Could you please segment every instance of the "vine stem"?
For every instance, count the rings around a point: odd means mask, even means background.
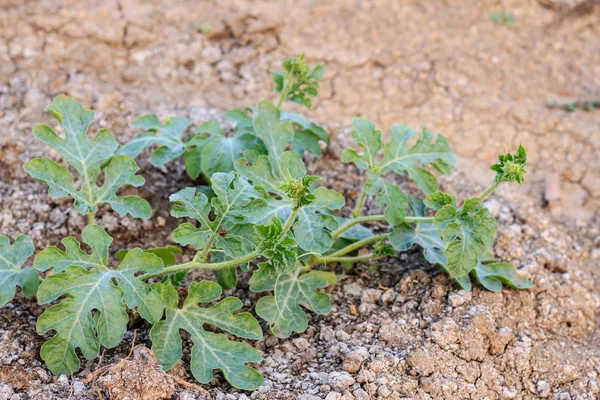
[[[285,225],[284,226],[282,232],[280,236],[280,240],[284,239],[283,238],[291,228],[292,227],[294,222],[300,211],[301,207],[297,207],[288,218]]]
[[[236,259],[218,263],[209,263],[189,262],[168,267],[161,271],[160,274],[167,274],[194,269],[217,270],[223,269],[239,265],[249,261],[259,256],[259,252],[253,252],[243,257]],[[139,279],[144,280],[148,279],[159,274],[146,273],[148,274],[141,275]]]
[[[368,260],[374,260],[382,258],[384,256],[378,256],[372,253],[360,256],[341,256],[337,257],[331,256],[326,256],[322,258],[323,263],[332,262],[352,262]]]
[[[385,220],[385,216],[380,214],[381,215],[361,216],[352,219],[348,221],[340,227],[332,232],[332,235],[334,239],[339,237],[342,233],[346,231],[355,225],[362,223],[368,222],[372,222]],[[404,222],[409,223],[433,223],[433,217],[405,217]]]
[[[365,187],[363,184],[359,198],[353,211],[353,215],[355,219],[356,218],[360,215],[360,211],[364,202],[366,195]]]
[[[87,213],[88,219],[88,224],[91,225],[95,224],[94,216],[94,212],[90,210],[89,209]]]
[[[480,194],[479,198],[482,200],[483,200],[495,190],[500,184],[499,182],[494,181],[485,191]]]
[[[361,248],[372,243],[375,243],[386,239],[389,237],[389,233],[384,234],[371,237],[358,241],[347,246],[325,257],[332,257],[341,256],[346,254],[350,252]]]
[[[293,83],[292,79],[287,79],[290,77],[286,76],[284,78],[286,82],[286,84],[277,103],[277,108],[280,109],[283,103],[287,97],[292,87]]]
[[[256,251],[243,257],[218,263],[209,263],[193,261],[164,268],[159,274],[154,274],[148,273],[140,276],[140,280],[146,280],[157,275],[167,274],[194,269],[215,270],[225,269],[239,265],[252,260],[260,256],[260,252]],[[291,228],[301,208],[296,208],[290,215],[284,226],[280,236],[280,240],[284,237]]]

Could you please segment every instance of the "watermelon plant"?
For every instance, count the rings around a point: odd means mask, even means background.
[[[457,162],[446,139],[424,128],[420,132],[401,125],[394,125],[387,141],[372,122],[355,117],[351,135],[357,148],[344,151],[342,161],[365,171],[366,179],[358,199],[347,199],[316,176],[308,175],[302,157],[306,152],[318,156],[329,137],[325,129],[297,114],[280,111],[286,100],[310,107],[323,73],[322,65],[310,67],[302,56],[285,61],[282,73],[272,73],[279,98],[277,105],[265,100],[250,108],[231,110],[224,115],[234,128],[227,132],[215,121],[205,122],[188,135],[190,121],[179,116],[162,120],[151,114],[136,119],[130,127],[145,131],[121,146],[110,131],[102,129],[90,137],[88,130],[96,115],[71,97],[59,95],[47,109],[63,128],[60,134],[45,124],[33,128],[33,135],[62,155],[63,166],[48,158],[35,158],[23,165],[27,174],[47,184],[50,197],[71,196],[76,209],[89,220],[80,237],[90,251],[85,251],[75,237],[62,238],[62,246],[49,246],[35,255],[32,268],[22,268],[35,249],[30,237],[20,234],[12,244],[6,236],[0,236],[0,307],[12,299],[18,285],[26,296],[37,296],[38,303],[48,306],[37,322],[37,332],[47,338],[39,353],[53,374],[71,374],[80,369],[80,357],[93,360],[103,348],[112,348],[122,341],[132,309],[152,326],[150,337],[154,354],[167,371],[183,357],[182,329],[188,333],[194,345],[190,353],[190,371],[200,383],[208,383],[217,369],[233,387],[252,391],[262,385],[263,377],[249,364],[261,361],[261,355],[251,344],[233,339],[261,340],[264,334],[254,314],[238,311],[244,306],[236,296],[221,299],[223,290],[235,287],[238,273],[251,274],[250,290],[265,294],[254,306],[255,314],[267,323],[272,334],[282,338],[307,330],[307,311],[325,315],[332,309],[329,297],[322,289],[337,282],[329,267],[339,263],[346,265],[392,257],[415,246],[421,247],[427,260],[445,270],[461,288],[470,290],[472,277],[488,290],[499,291],[503,285],[523,290],[533,284],[519,275],[513,264],[496,261],[491,254],[497,227],[483,200],[502,183],[524,181],[526,153],[521,145],[515,154],[501,155],[495,165],[496,179],[481,195],[460,201],[453,195],[439,191],[435,172],[448,175]],[[119,189],[125,186],[140,187],[144,182],[135,158],[151,147],[150,163],[159,166],[183,156],[188,176],[205,180],[212,190],[187,187],[171,195],[172,215],[183,220],[173,233],[175,243],[196,249],[192,262],[177,263],[178,247],[121,250],[111,257],[112,236],[94,219],[100,207],[111,208],[122,217],[151,218],[151,204],[138,196],[120,196]],[[188,284],[187,297],[181,302],[176,287],[187,283],[186,272],[201,269],[213,271],[216,282],[204,280]],[[392,181],[393,174],[405,174],[415,182],[422,196],[410,194]],[[373,196],[382,214],[365,215],[363,205],[367,196]],[[367,226],[375,221],[390,226],[386,233],[375,235]],[[345,216],[339,211],[347,204],[354,204],[353,214]]]

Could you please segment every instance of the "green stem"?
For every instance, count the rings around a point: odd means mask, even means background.
[[[332,232],[333,239],[338,238],[341,234],[349,229],[355,225],[362,223],[378,221],[386,220],[384,215],[372,215],[370,216],[360,216],[352,219],[348,221],[340,227]],[[433,223],[433,217],[405,217],[404,222],[409,223]]]
[[[334,239],[339,237],[341,234],[355,225],[365,222],[371,222],[383,220],[385,219],[383,215],[375,215],[371,216],[360,216],[352,219],[343,224],[342,226],[332,232],[332,235]]]
[[[359,198],[353,211],[353,215],[356,219],[360,214],[360,211],[364,202],[366,195],[365,187],[363,184]]]
[[[204,262],[207,258],[207,254],[217,234],[214,231],[209,238],[209,239],[203,249],[197,253],[193,260],[194,260],[194,262],[200,261]]]
[[[326,256],[320,259],[323,263],[332,262],[354,262],[368,260],[374,260],[384,257],[382,256],[378,256],[372,253],[370,253],[365,255],[359,256],[350,256],[346,257],[342,256],[340,257]]]
[[[279,99],[277,103],[277,108],[280,109],[283,103],[286,99],[293,85],[293,82],[290,76],[285,76],[284,79],[286,83]]]
[[[482,200],[483,200],[495,190],[500,184],[499,182],[494,181],[485,191],[480,194],[479,198]]]
[[[243,257],[233,260],[216,263],[199,263],[194,261],[167,267],[158,274],[148,273],[143,275],[138,279],[145,280],[160,274],[167,274],[194,269],[217,270],[224,269],[236,266],[252,260],[258,256],[259,252],[253,252]]]
[[[298,209],[293,210],[291,215],[290,215],[283,228],[282,232],[280,236],[280,240],[284,239],[283,238],[291,228],[292,227],[294,222],[300,211],[300,207],[296,208]]]
[[[87,213],[88,219],[88,224],[91,225],[95,224],[94,216],[94,212],[90,210],[89,209]]]
[[[389,233],[384,234],[371,237],[358,241],[347,246],[327,256],[330,257],[341,256],[353,251],[359,249],[368,245],[372,243],[375,243],[379,241],[387,239],[389,237]]]
[[[257,251],[253,252],[243,257],[233,260],[216,263],[197,262],[196,257],[205,257],[206,251],[207,251],[212,240],[209,240],[209,244],[195,257],[193,261],[186,263],[171,266],[166,268],[158,274],[150,274],[150,273],[140,276],[140,279],[145,280],[160,274],[167,274],[194,269],[217,270],[224,269],[236,266],[252,260],[261,254]],[[292,212],[283,228],[280,238],[280,240],[284,237],[291,228],[300,210],[300,208]]]

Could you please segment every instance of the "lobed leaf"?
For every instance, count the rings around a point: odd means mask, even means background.
[[[251,131],[236,131],[233,137],[226,137],[217,121],[211,121],[198,126],[195,131],[195,135],[187,141],[187,150],[184,154],[184,158],[188,174],[194,179],[198,177],[201,173],[209,179],[213,173],[220,172],[229,172],[233,170],[235,160],[242,157],[244,153],[251,150],[260,154],[264,153],[264,146],[259,138]]]
[[[76,352],[78,348],[87,360],[97,357],[101,345],[110,349],[119,344],[126,330],[128,319],[126,310],[135,308],[143,318],[152,323],[161,318],[164,307],[161,297],[148,285],[136,276],[140,273],[159,273],[163,268],[163,261],[154,254],[137,249],[129,250],[118,268],[113,270],[107,266],[104,252],[111,240],[101,227],[89,224],[83,231],[84,238],[98,238],[105,239],[100,246],[90,241],[93,249],[87,260],[95,258],[96,264],[88,264],[84,267],[75,256],[83,255],[73,251],[80,244],[73,238],[68,238],[70,247],[61,255],[57,252],[51,255],[56,258],[49,265],[58,267],[62,271],[49,276],[40,286],[38,292],[38,300],[40,304],[47,304],[61,298],[59,303],[50,307],[37,319],[37,331],[41,335],[54,330],[54,336],[42,345],[40,355],[54,375],[71,374],[77,371],[81,365]]]
[[[333,190],[320,187],[313,192],[316,199],[312,204],[303,207],[299,210],[298,219],[293,228],[294,235],[300,248],[307,252],[312,252],[322,254],[326,252],[332,245],[334,241],[331,232],[338,228],[338,221],[330,214],[330,210],[341,209],[345,203],[344,196]]]
[[[35,249],[31,237],[24,235],[19,235],[11,246],[8,236],[0,235],[0,307],[2,307],[12,300],[16,291],[16,286],[20,286],[24,294],[28,297],[35,296],[39,283],[39,278],[38,274],[35,270],[28,268],[22,269],[23,264],[33,253]]]
[[[449,274],[453,277],[458,277],[466,275],[477,266],[478,260],[492,248],[497,228],[496,220],[489,215],[489,210],[483,206],[481,199],[473,198],[465,201],[462,207],[457,209],[454,205],[448,204],[443,206],[434,217],[434,224],[440,229],[442,238],[446,244],[445,253]]]
[[[365,190],[367,194],[376,195],[376,205],[380,207],[385,207],[384,215],[388,223],[393,226],[399,225],[403,222],[409,208],[408,199],[403,190],[398,186],[389,183],[384,179],[375,174],[369,172],[368,175],[369,176],[368,180],[365,184]]]
[[[118,145],[112,134],[106,129],[101,129],[93,139],[88,138],[87,131],[96,114],[92,111],[84,109],[82,105],[74,99],[60,94],[47,109],[60,122],[64,132],[64,138],[55,133],[51,128],[45,125],[39,125],[34,128],[33,135],[39,140],[55,148],[63,157],[80,175],[80,186],[76,187],[71,172],[48,158],[35,158],[24,165],[25,171],[34,178],[42,181],[48,185],[50,195],[60,197],[68,195],[74,198],[76,209],[83,214],[97,211],[98,205],[106,203],[122,216],[127,214],[141,218],[150,218],[151,208],[147,201],[136,196],[119,196],[115,193],[122,187],[127,185],[138,187],[144,183],[144,178],[135,174],[139,169],[134,160],[124,155],[115,155]],[[104,171],[104,182],[101,187],[96,184],[101,171]]]
[[[520,275],[512,263],[497,262],[492,255],[488,253],[481,258],[478,263],[476,268],[470,274],[486,289],[495,292],[501,291],[503,284],[509,288],[520,289],[527,289],[535,286],[530,280]],[[464,287],[466,290],[470,290],[470,284],[468,288]]]
[[[264,380],[256,370],[245,364],[249,362],[259,362],[262,358],[258,351],[248,344],[228,340],[225,334],[209,332],[203,328],[206,323],[239,337],[258,340],[262,338],[262,331],[256,319],[249,313],[233,314],[243,306],[239,298],[229,297],[208,308],[199,308],[198,303],[214,301],[221,296],[222,290],[220,286],[210,281],[192,282],[188,290],[188,296],[181,308],[178,307],[178,296],[174,286],[167,284],[156,284],[152,286],[161,294],[166,306],[166,318],[154,324],[151,330],[152,349],[157,359],[163,366],[165,370],[170,370],[182,357],[182,341],[180,330],[188,331],[194,344],[191,353],[191,372],[200,383],[209,383],[213,377],[213,370],[218,369],[232,386],[245,390],[254,390],[263,384]]]
[[[189,223],[183,223],[173,233],[174,240],[181,245],[191,244],[197,249],[202,249],[213,242],[216,248],[223,250],[228,256],[238,257],[252,252],[256,245],[253,228],[247,222],[249,218],[261,215],[267,206],[263,193],[257,190],[244,178],[232,173],[215,173],[212,178],[212,185],[215,195],[210,202],[204,193],[196,193],[195,188],[187,188],[170,196],[171,201],[175,203],[171,214],[176,217],[188,217],[196,219],[201,225],[196,227]],[[216,216],[211,220],[211,213]]]
[[[308,322],[306,314],[300,305],[304,305],[308,309],[322,315],[329,313],[331,309],[331,303],[328,295],[316,290],[325,287],[329,284],[320,273],[310,272],[297,277],[289,273],[280,275],[277,280],[264,280],[251,285],[251,289],[256,292],[268,290],[273,290],[275,295],[262,297],[256,305],[256,313],[270,324],[272,333],[279,338],[287,338],[294,332],[301,333],[307,329]]]
[[[155,166],[159,166],[173,160],[182,155],[185,149],[185,145],[183,141],[183,135],[191,123],[186,117],[170,117],[165,123],[161,123],[156,114],[150,114],[141,116],[129,125],[133,128],[137,128],[145,130],[146,132],[137,136],[121,147],[117,150],[117,154],[122,154],[130,157],[135,158],[146,148],[158,145],[153,151],[151,155],[151,163]]]
[[[376,200],[378,206],[386,206],[385,215],[387,221],[393,225],[398,225],[404,220],[408,207],[408,200],[402,189],[387,182],[384,178],[385,174],[390,171],[400,174],[406,172],[417,184],[420,189],[428,194],[436,191],[438,186],[436,177],[421,165],[430,165],[444,174],[448,174],[456,163],[456,158],[450,149],[446,139],[439,135],[433,142],[434,134],[425,127],[412,147],[407,146],[409,141],[418,132],[397,124],[392,127],[390,143],[382,144],[381,133],[372,122],[359,118],[354,118],[351,136],[361,149],[360,153],[352,149],[345,150],[342,156],[342,162],[353,162],[358,168],[367,170],[368,179],[365,185],[365,190],[368,195],[377,195]],[[383,158],[378,156],[383,151]]]
[[[382,173],[391,170],[399,174],[405,172],[415,181],[421,190],[428,194],[437,190],[437,179],[427,170],[418,166],[417,164],[430,165],[443,174],[449,174],[456,163],[456,157],[451,150],[446,138],[440,135],[435,136],[430,130],[424,127],[414,146],[408,148],[408,141],[418,133],[402,125],[393,125],[391,131],[391,141],[383,146],[384,157],[379,167]]]

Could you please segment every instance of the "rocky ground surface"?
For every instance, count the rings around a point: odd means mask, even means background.
[[[65,91],[107,115],[144,112],[187,113],[202,119],[201,108],[223,109],[248,105],[273,96],[269,70],[278,67],[284,58],[305,52],[309,60],[327,64],[323,87],[312,116],[337,131],[357,115],[374,120],[386,130],[395,122],[418,128],[425,125],[450,137],[453,147],[464,160],[463,169],[474,179],[488,179],[479,172],[505,147],[512,149],[521,141],[529,150],[533,170],[525,189],[541,201],[546,179],[561,182],[562,211],[581,218],[591,218],[600,205],[600,133],[600,110],[568,112],[547,107],[548,101],[582,101],[600,98],[599,2],[595,0],[411,1],[313,0],[295,1],[181,0],[173,1],[139,0],[42,1],[0,0],[0,128],[13,144],[23,138],[55,95]],[[491,13],[510,13],[515,21],[511,28],[491,21]],[[110,124],[120,134],[124,129]]]
[[[597,1],[578,7],[574,1],[434,2],[249,2],[181,2],[167,6],[156,1],[40,2],[0,1],[0,234],[30,233],[38,251],[67,235],[79,235],[85,221],[67,200],[48,199],[45,186],[26,177],[20,166],[34,155],[57,156],[33,141],[29,133],[35,124],[52,122],[43,109],[57,93],[67,92],[99,112],[94,129],[108,126],[122,142],[136,133],[126,124],[141,114],[184,115],[196,123],[220,117],[228,107],[249,105],[272,96],[269,73],[286,57],[305,50],[310,60],[327,63],[322,93],[309,115],[330,128],[333,138],[324,160],[308,160],[312,170],[326,178],[325,184],[355,199],[360,176],[355,169],[341,166],[339,156],[348,143],[349,118],[355,115],[371,118],[386,128],[397,122],[416,127],[424,125],[447,136],[461,158],[462,171],[443,181],[444,188],[468,197],[489,176],[482,166],[490,162],[496,152],[523,142],[530,151],[532,170],[523,196],[513,187],[500,191],[488,204],[500,225],[495,255],[518,266],[537,284],[532,290],[491,293],[475,288],[470,294],[462,291],[415,251],[379,264],[358,266],[337,286],[329,290],[334,307],[329,316],[311,316],[309,331],[283,341],[266,334],[264,340],[254,343],[265,359],[255,367],[266,377],[265,386],[253,393],[236,393],[218,376],[201,391],[184,387],[154,369],[139,374],[165,383],[155,388],[156,398],[169,395],[176,399],[370,399],[381,398],[458,399],[507,398],[594,399],[600,397],[600,330],[596,324],[600,306],[600,218],[599,141],[600,111],[570,113],[545,107],[548,100],[585,100],[600,96],[600,51]],[[20,295],[0,312],[0,399],[98,398],[97,390],[119,384],[141,365],[152,367],[148,353],[138,347],[126,360],[133,344],[149,344],[147,326],[134,323],[120,347],[106,351],[102,359],[82,363],[82,370],[73,377],[52,377],[37,354],[43,339],[35,334],[35,321],[43,309]],[[99,221],[115,238],[113,249],[165,245],[177,221],[168,215],[167,195],[190,184],[179,162],[157,170],[142,161],[142,173],[148,182],[138,192],[150,201],[156,213],[149,222],[120,217],[101,209]],[[560,225],[540,206],[546,178],[556,176],[560,179],[563,211],[569,212]],[[512,28],[492,23],[489,13],[511,11],[516,21]],[[93,371],[122,360],[97,385],[84,382]],[[235,292],[248,306],[257,300],[243,280]],[[183,367],[176,376],[194,382]]]

